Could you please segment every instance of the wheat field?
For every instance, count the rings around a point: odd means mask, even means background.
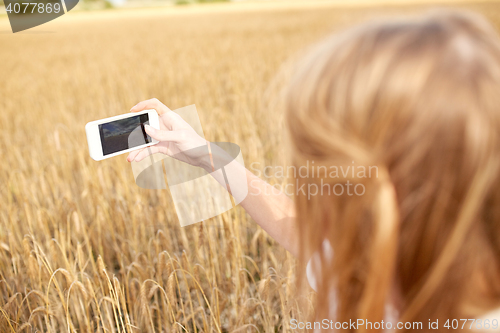
[[[284,63],[300,54],[305,47],[340,28],[372,17],[424,11],[428,6],[370,7],[306,6],[302,8],[261,10],[256,6],[250,10],[176,10],[174,14],[165,9],[132,12],[76,13],[23,33],[11,34],[6,17],[0,17],[0,272],[0,332],[290,332],[289,318],[304,320],[314,312],[314,293],[307,289],[297,294],[297,264],[294,258],[267,236],[240,207],[198,224],[180,228],[168,190],[145,190],[136,186],[125,155],[98,162],[90,160],[83,126],[89,121],[124,113],[141,100],[156,97],[173,109],[196,103],[207,140],[230,141],[240,145],[247,165],[256,162],[261,166],[286,164],[287,154],[283,116],[272,104],[273,84]],[[495,23],[500,23],[500,3],[460,5],[484,13]]]

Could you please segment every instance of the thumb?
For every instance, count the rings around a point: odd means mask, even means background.
[[[151,136],[154,139],[161,142],[167,141],[176,142],[178,141],[178,135],[173,131],[155,129],[149,125],[145,125],[144,127],[147,134]]]

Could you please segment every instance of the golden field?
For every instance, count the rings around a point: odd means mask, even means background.
[[[11,35],[6,16],[0,19],[0,332],[290,332],[289,318],[305,319],[313,312],[314,293],[308,290],[296,296],[296,263],[293,257],[275,243],[239,207],[207,221],[180,229],[169,191],[142,189],[136,186],[126,155],[95,163],[88,155],[84,126],[89,121],[124,113],[141,100],[156,97],[173,109],[196,103],[207,140],[230,141],[240,145],[247,165],[284,165],[287,159],[283,118],[273,102],[274,79],[286,61],[297,55],[307,46],[336,30],[367,18],[420,12],[430,5],[376,6],[361,5],[354,7],[321,4],[287,7],[223,7],[231,4],[191,8],[131,10],[90,13],[76,12],[26,32]],[[459,6],[481,12],[500,25],[500,4],[491,2],[483,4],[463,4]]]

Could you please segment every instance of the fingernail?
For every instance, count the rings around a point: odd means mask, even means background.
[[[144,126],[146,130],[154,131],[152,130],[155,130],[149,125],[145,124]]]
[[[130,110],[130,111],[136,107],[137,105],[137,104],[133,106]]]

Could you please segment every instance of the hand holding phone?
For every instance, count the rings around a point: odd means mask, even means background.
[[[130,110],[134,113],[140,113],[147,109],[155,109],[159,116],[159,130],[153,126],[145,128],[146,133],[156,141],[160,142],[149,148],[144,148],[131,152],[127,159],[129,162],[136,161],[140,161],[151,154],[160,153],[170,156],[194,166],[207,167],[203,164],[207,160],[206,156],[199,155],[209,151],[202,149],[192,149],[198,147],[207,146],[206,140],[202,137],[178,114],[172,111],[157,99],[151,99],[139,103]]]

